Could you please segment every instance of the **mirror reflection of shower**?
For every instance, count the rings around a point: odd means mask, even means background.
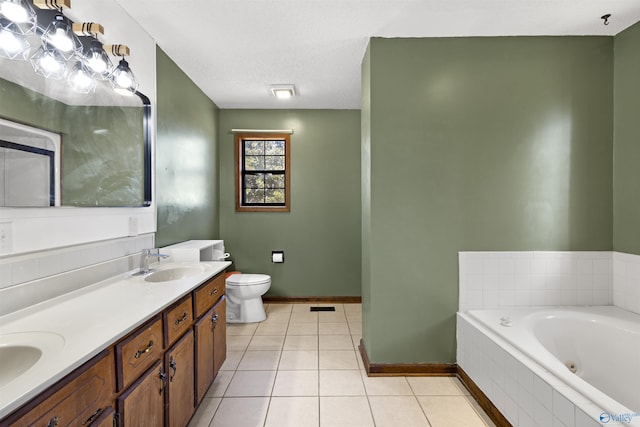
[[[60,206],[60,158],[61,140],[60,135],[50,132],[6,120],[0,119],[0,206],[9,207],[35,207]]]

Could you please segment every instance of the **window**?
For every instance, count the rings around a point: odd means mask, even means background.
[[[290,148],[290,134],[235,134],[236,167],[236,211],[288,212],[290,208],[289,200],[290,186],[289,180]]]

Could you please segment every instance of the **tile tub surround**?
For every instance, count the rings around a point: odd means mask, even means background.
[[[310,304],[268,304],[267,309],[267,321],[257,324],[239,324],[227,325],[227,360],[191,422],[190,427],[218,426],[251,427],[274,426],[316,427],[365,426],[449,427],[454,426],[480,427],[493,425],[456,377],[367,377],[357,347],[361,338],[361,304],[318,304],[336,306],[336,312],[309,312]]]
[[[612,285],[614,274],[613,261],[615,253],[609,252],[459,252],[459,311],[463,312],[472,309],[556,305],[612,305]],[[640,260],[637,265],[640,273]]]
[[[613,257],[613,304],[618,307],[635,313],[640,314],[640,256],[626,253],[614,252]]]
[[[0,316],[81,288],[134,269],[139,266],[139,256],[142,249],[154,247],[154,233],[135,237],[117,239],[8,257],[0,258]]]

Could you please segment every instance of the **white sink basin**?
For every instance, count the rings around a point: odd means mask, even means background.
[[[64,346],[64,338],[59,335],[48,332],[22,332],[20,333],[14,333],[0,334],[0,377],[0,389],[19,377],[28,371],[41,360],[43,356],[49,352],[56,352]]]
[[[157,271],[150,274],[144,277],[144,280],[148,282],[165,282],[179,280],[190,277],[195,276],[204,272],[204,268],[199,266],[195,266],[191,267],[175,267]]]

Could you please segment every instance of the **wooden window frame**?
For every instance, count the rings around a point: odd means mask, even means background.
[[[280,133],[235,133],[235,164],[236,212],[290,212],[290,134]],[[285,143],[285,201],[284,206],[254,205],[243,205],[242,202],[243,157],[242,152],[242,142],[246,140],[283,140]]]

